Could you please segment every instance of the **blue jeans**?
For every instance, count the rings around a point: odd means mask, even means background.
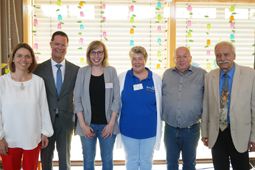
[[[165,122],[165,127],[164,140],[166,151],[166,156],[167,170],[178,170],[179,168],[179,161],[180,153],[182,150],[183,170],[195,170],[196,162],[196,150],[200,136],[200,124],[195,125],[189,128],[179,129],[170,126],[166,123]]]
[[[108,137],[105,139],[100,136],[102,134],[101,133],[106,125],[102,124],[91,124],[90,127],[95,131],[93,132],[97,135],[92,139],[88,139],[83,136],[79,137],[81,138],[82,147],[83,151],[83,164],[84,170],[94,170],[95,168],[95,161],[96,149],[97,137],[99,140],[100,148],[101,152],[102,166],[102,170],[112,170],[113,168],[113,149],[115,141],[116,135],[113,134],[111,138],[109,137]]]
[[[153,160],[154,148],[156,137],[149,138],[145,139],[138,139],[132,138],[122,135],[121,134],[122,141],[124,145],[126,156],[126,169],[129,170],[138,170],[140,165],[140,170],[151,170],[152,168]]]

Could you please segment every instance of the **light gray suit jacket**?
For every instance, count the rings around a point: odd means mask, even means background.
[[[91,107],[89,91],[89,87],[91,75],[91,69],[90,65],[85,67],[81,68],[78,73],[75,85],[74,92],[74,113],[83,112],[83,114],[85,121],[86,125],[90,126],[91,122]],[[112,112],[113,111],[119,114],[120,110],[120,91],[119,82],[115,68],[108,66],[109,67],[104,67],[104,79],[105,83],[113,83],[113,88],[106,88],[105,91],[105,114],[108,124],[111,118]],[[77,119],[76,133],[81,136],[85,136],[83,134],[78,120]],[[117,135],[120,131],[118,123],[116,118],[115,126],[114,127],[113,134]]]
[[[238,152],[242,153],[248,150],[248,141],[255,142],[255,71],[251,68],[240,66],[236,64],[232,85],[231,96],[230,110],[229,110],[231,134],[234,145]],[[201,121],[202,121],[201,126],[202,137],[208,137],[209,143],[209,148],[212,148],[216,142],[218,136],[219,130],[220,103],[219,90],[219,81],[220,69],[215,69],[205,75],[205,89],[204,94],[203,109]]]

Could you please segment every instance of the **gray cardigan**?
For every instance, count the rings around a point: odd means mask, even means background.
[[[83,114],[85,121],[86,125],[90,126],[91,122],[91,106],[89,92],[89,87],[91,75],[91,66],[86,66],[84,67],[79,69],[79,71],[76,80],[74,91],[74,113],[83,112]],[[119,114],[120,110],[120,91],[119,82],[115,68],[109,66],[103,68],[104,72],[104,77],[105,83],[113,83],[113,88],[106,88],[105,91],[105,113],[108,124],[111,118],[112,112],[113,111]],[[85,136],[83,134],[78,120],[77,119],[76,133],[81,136]],[[115,125],[113,130],[113,134],[117,135],[120,131],[118,123],[116,118],[116,120]]]

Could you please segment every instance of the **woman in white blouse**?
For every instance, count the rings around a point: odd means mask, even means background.
[[[36,170],[37,167],[40,148],[45,148],[48,144],[48,137],[53,136],[53,130],[50,118],[47,101],[44,82],[41,78],[31,73],[36,67],[37,65],[34,53],[31,47],[25,43],[19,43],[13,50],[8,62],[10,73],[4,75],[0,77],[0,152],[4,169],[21,170],[21,159],[23,155],[23,170]]]

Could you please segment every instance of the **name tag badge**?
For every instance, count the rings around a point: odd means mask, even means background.
[[[143,87],[142,83],[138,84],[133,85],[134,91],[140,90],[144,88]]]
[[[105,87],[106,89],[111,88],[113,88],[113,83],[111,82],[107,82],[106,84],[105,82]]]

